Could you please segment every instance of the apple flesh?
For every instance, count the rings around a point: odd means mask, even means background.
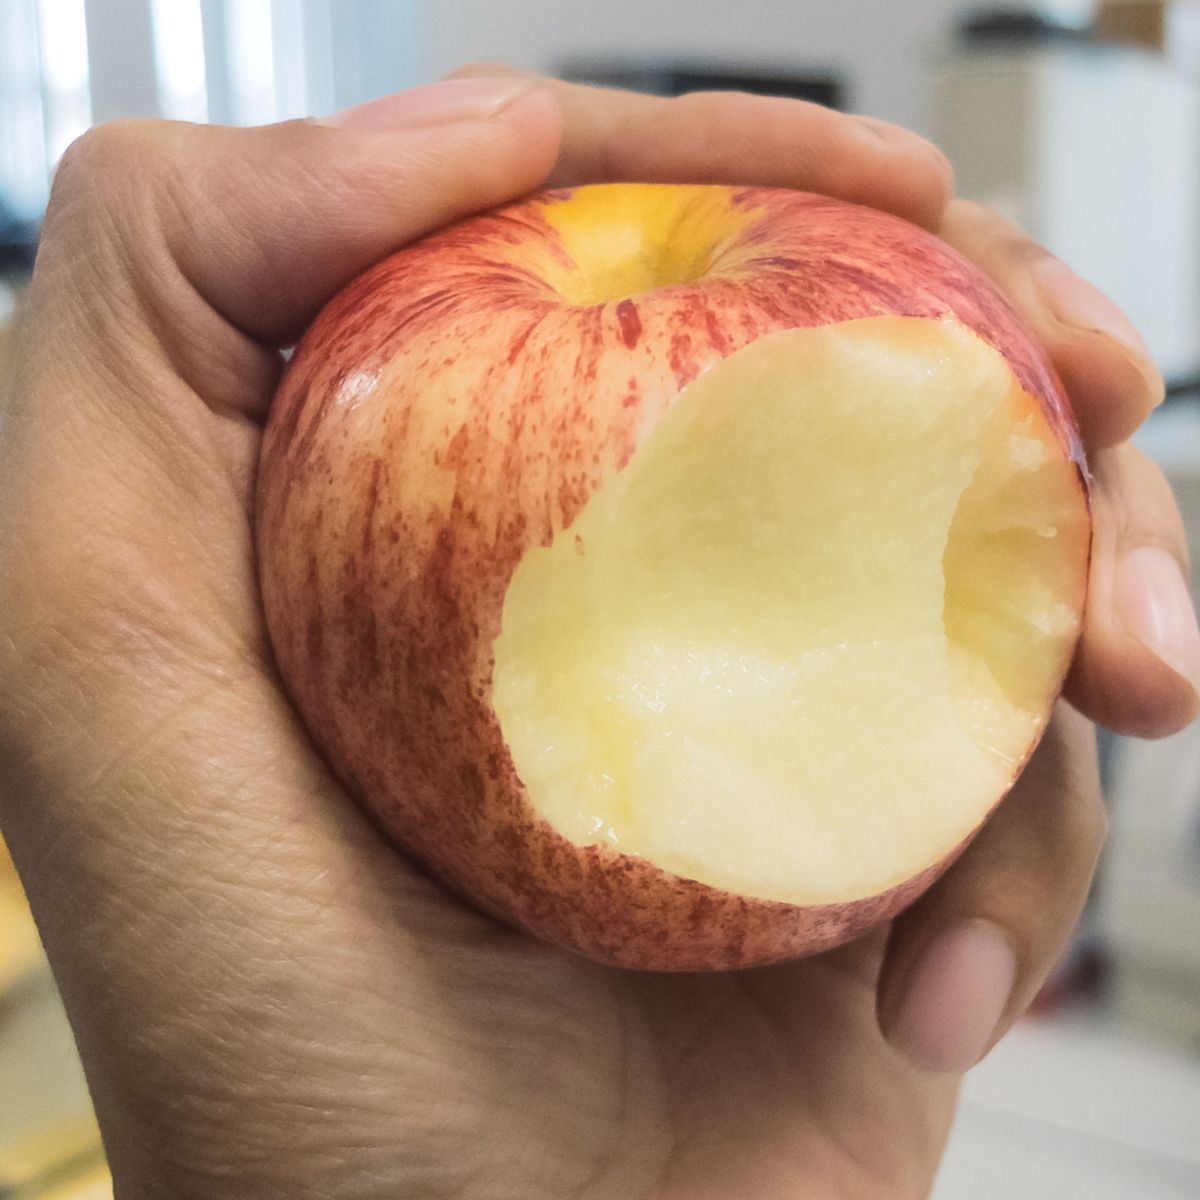
[[[321,750],[382,827],[431,871],[484,908],[545,939],[615,965],[682,970],[741,967],[822,951],[897,913],[943,872],[1008,789],[1039,739],[1070,662],[1083,606],[1091,530],[1078,435],[1052,371],[990,283],[937,239],[893,217],[815,196],[771,190],[609,184],[545,195],[442,231],[378,265],[332,301],[299,346],[274,406],[262,451],[258,536],[265,613],[283,679]]]

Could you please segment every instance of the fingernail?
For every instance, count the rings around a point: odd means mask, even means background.
[[[532,87],[532,81],[525,78],[464,78],[444,81],[391,94],[359,104],[323,118],[319,123],[358,132],[389,132],[469,120],[480,120],[496,116]]]
[[[1080,277],[1063,262],[1051,256],[1038,261],[1033,268],[1045,299],[1056,317],[1065,324],[1084,331],[1098,333],[1112,338],[1148,361],[1152,355],[1143,337],[1122,310],[1101,291]]]
[[[1010,942],[997,927],[986,921],[974,920],[938,933],[923,951],[909,974],[896,1020],[889,1034],[889,1041],[917,1066],[932,1072],[963,1072],[975,1064],[987,1049],[1011,996],[1017,973],[1017,960]]]
[[[1116,610],[1121,626],[1200,693],[1200,631],[1189,587],[1178,561],[1167,550],[1154,546],[1141,546],[1127,553],[1118,565],[1115,593]]]

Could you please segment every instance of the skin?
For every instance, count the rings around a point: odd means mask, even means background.
[[[1120,339],[1063,324],[1025,274],[1039,253],[988,215],[948,204],[950,177],[938,154],[904,133],[794,104],[715,96],[668,102],[529,81],[503,108],[435,125],[406,118],[405,100],[334,127],[301,122],[249,132],[142,122],[95,131],[72,149],[59,172],[9,392],[0,455],[0,813],[77,1035],[121,1198],[386,1197],[778,1198],[924,1196],[944,1144],[963,1061],[938,1074],[917,1064],[896,1031],[913,963],[930,940],[965,919],[999,929],[1015,951],[1018,973],[990,1040],[1022,1013],[1067,938],[1090,881],[1104,826],[1088,721],[1064,706],[1021,783],[955,869],[889,929],[803,964],[701,979],[610,971],[540,945],[471,912],[396,858],[333,781],[283,697],[267,650],[250,551],[253,482],[262,422],[281,369],[279,353],[338,287],[385,254],[448,221],[553,183],[645,177],[783,184],[867,200],[947,233],[1012,295],[1056,361],[1081,363],[1071,397],[1092,451],[1099,495],[1093,597],[1069,695],[1078,708],[1125,728],[1168,734],[1194,716],[1198,698],[1188,680],[1124,630],[1112,583],[1130,552],[1153,544],[1183,559],[1178,515],[1157,472],[1121,441],[1157,400],[1152,368]]]
[[[415,859],[487,909],[554,943],[619,966],[676,970],[731,969],[779,961],[844,943],[914,901],[963,849],[919,864],[912,879],[855,903],[800,908],[743,897],[668,874],[645,859],[569,842],[542,822],[515,770],[491,705],[492,653],[508,581],[524,554],[572,523],[595,489],[622,467],[681,390],[712,365],[770,332],[886,314],[938,318],[951,313],[1002,351],[1058,439],[1058,452],[1083,462],[1076,426],[1051,368],[987,277],[927,232],[879,211],[779,189],[737,189],[714,201],[715,233],[727,247],[708,277],[601,306],[569,307],[546,286],[569,253],[556,223],[594,220],[585,195],[549,206],[536,199],[449,229],[389,258],[338,294],[304,336],[273,406],[259,476],[257,528],[265,613],[278,666],[308,728],[337,774]],[[673,203],[662,193],[644,193],[643,221]],[[1078,547],[1081,610],[1086,547]]]

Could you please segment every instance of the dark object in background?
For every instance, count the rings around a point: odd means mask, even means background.
[[[847,90],[843,80],[834,76],[794,74],[788,72],[732,71],[718,66],[657,64],[649,63],[641,65],[575,62],[566,64],[559,73],[562,78],[575,82],[626,89],[666,96],[676,96],[695,91],[740,91],[760,95],[777,96],[810,101],[832,108],[843,109],[847,103]]]
[[[959,40],[975,49],[984,45],[1025,46],[1069,42],[1085,42],[1093,40],[1093,32],[1089,26],[1058,21],[1036,10],[1005,7],[972,10],[958,24]]]
[[[1077,933],[1076,937],[1043,985],[1027,1011],[1024,1019],[1033,1020],[1055,1016],[1070,1009],[1094,1005],[1105,998],[1110,972],[1108,957],[1102,942],[1084,930]]]
[[[1093,19],[1074,22],[1056,19],[1035,8],[1004,6],[975,9],[959,20],[957,28],[960,41],[973,48],[997,44],[1023,47],[1046,44],[1112,42],[1140,46],[1160,51],[1164,48],[1167,31],[1167,3],[1163,0],[1099,0]]]
[[[32,227],[22,227],[19,231],[10,233],[0,230],[0,279],[9,274],[21,276],[27,275],[32,269],[36,251],[36,229]]]
[[[35,222],[17,220],[6,207],[4,198],[0,197],[0,275],[27,273],[34,265],[34,253],[37,247],[37,227]]]
[[[0,274],[25,272],[32,268],[37,237],[37,228],[34,222],[18,220],[11,212],[0,195]]]

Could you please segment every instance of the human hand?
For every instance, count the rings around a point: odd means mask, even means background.
[[[254,471],[262,424],[287,345],[343,281],[421,232],[541,186],[624,177],[800,186],[874,204],[941,231],[995,275],[1041,335],[1069,385],[1098,466],[1093,599],[1069,698],[1084,711],[1141,733],[1170,733],[1196,710],[1195,617],[1170,617],[1171,584],[1147,547],[1183,555],[1177,514],[1161,479],[1122,442],[1157,398],[1158,380],[1140,352],[1052,317],[1035,251],[983,211],[947,204],[950,173],[935,152],[902,131],[790,102],[727,96],[666,101],[511,77],[402,94],[327,125],[303,122],[245,131],[143,122],[100,129],[75,146],[60,172],[45,229],[0,456],[0,765],[4,821],[76,1031],[121,1197],[657,1197],[919,1196],[926,1192],[949,1126],[959,1074],[1023,1009],[1059,951],[1086,892],[1103,825],[1087,723],[1065,708],[1021,782],[952,873],[895,926],[819,959],[737,975],[668,977],[609,971],[535,943],[460,906],[385,846],[326,771],[278,688],[259,615],[250,530]],[[1171,634],[1166,664],[1138,636]]]

